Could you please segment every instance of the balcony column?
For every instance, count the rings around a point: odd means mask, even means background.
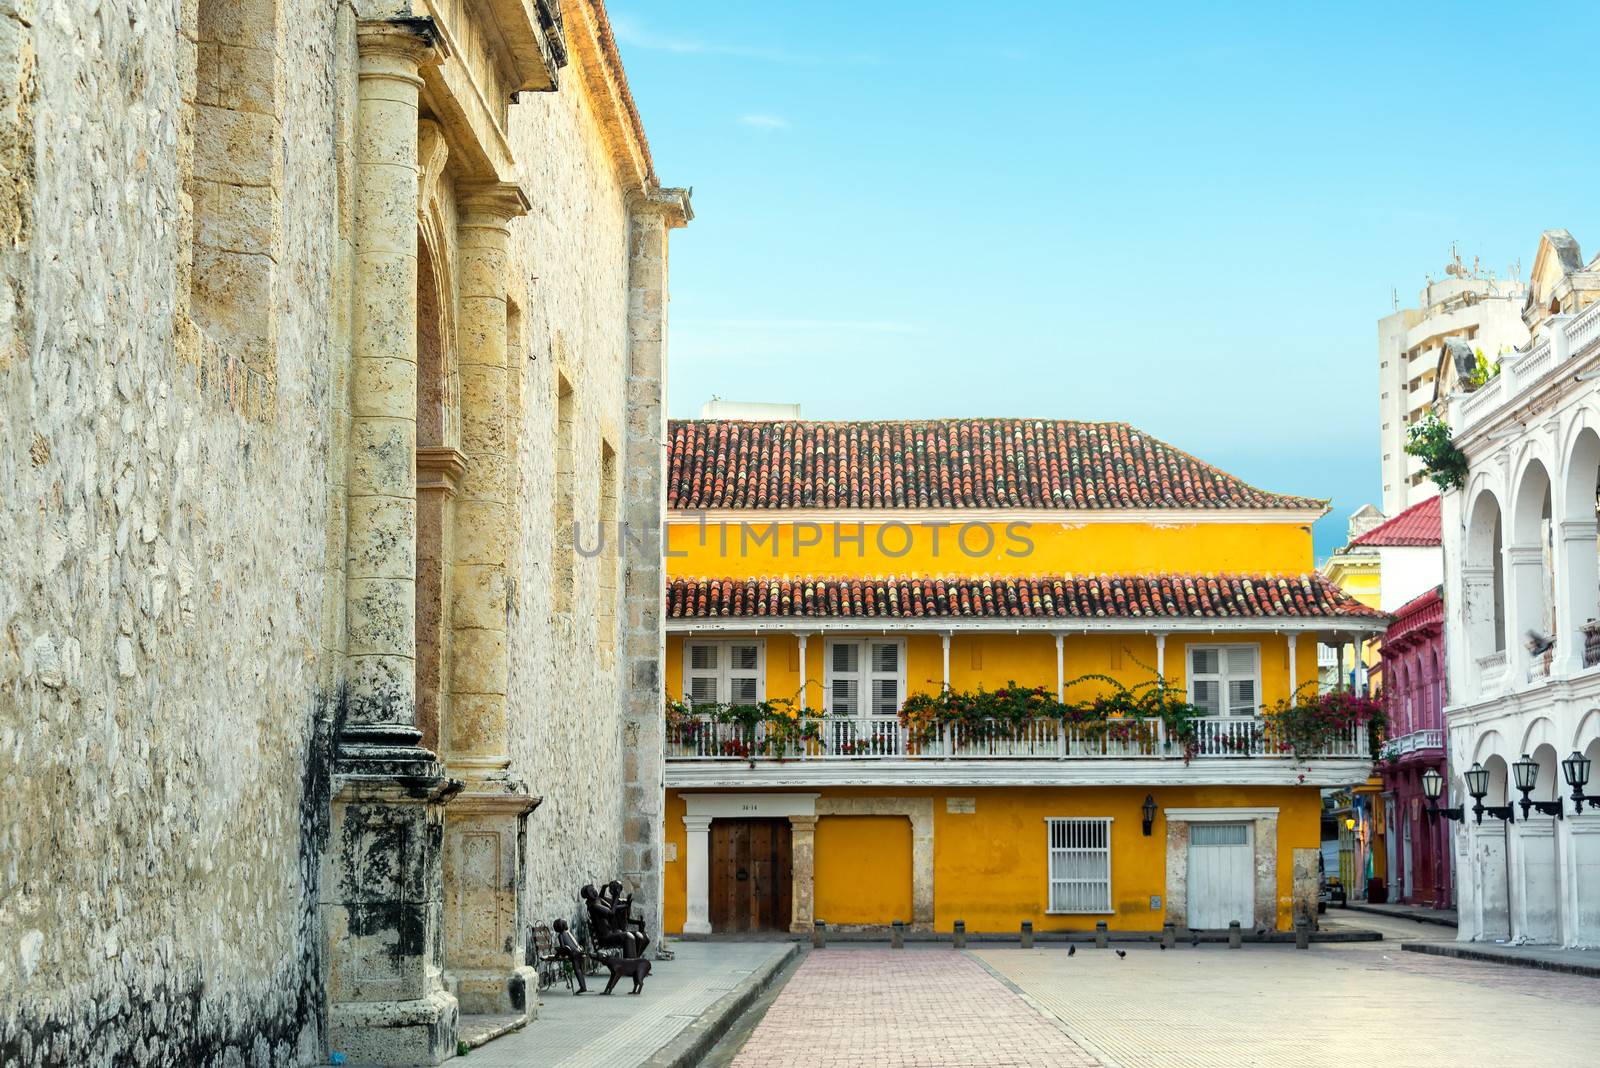
[[[1336,671],[1335,690],[1342,690],[1346,688],[1345,650],[1344,635],[1337,633],[1333,635],[1336,652]]]
[[[1287,642],[1287,654],[1289,685],[1289,698],[1292,703],[1298,685],[1297,662],[1297,649],[1300,635],[1296,632],[1291,631],[1286,634]]]
[[[416,486],[418,106],[422,67],[444,58],[431,19],[361,20],[356,29],[356,118],[352,154],[354,186],[351,362],[346,593],[346,701],[337,744],[328,846],[324,852],[319,907],[325,941],[328,1043],[356,1062],[395,1065],[437,1064],[456,1053],[457,1000],[445,989],[439,965],[442,887],[439,847],[446,803],[458,788],[420,742],[416,705]]]
[[[808,643],[809,633],[799,631],[796,635],[798,645],[799,699],[801,708],[809,708],[808,695]]]
[[[507,562],[512,540],[507,401],[507,264],[511,220],[526,213],[529,202],[519,187],[508,182],[458,185],[459,338],[463,451],[468,459],[455,510],[449,715],[443,729],[446,767],[467,786],[448,811],[444,848],[445,958],[463,1013],[514,1015],[528,1011],[537,979],[525,962],[524,863],[527,816],[539,802],[525,782],[512,777],[507,702],[509,667],[506,638],[509,577]]]
[[[1167,635],[1164,631],[1155,634],[1156,648],[1156,661],[1158,684],[1164,691],[1166,687],[1165,652]]]
[[[791,869],[791,887],[792,915],[790,929],[793,933],[810,932],[814,922],[814,872],[816,816],[790,815],[792,852]]]
[[[941,634],[942,658],[942,686],[945,691],[950,690],[950,662],[952,634],[948,631]]]
[[[685,815],[683,819],[687,830],[686,852],[686,917],[683,929],[685,934],[706,934],[712,932],[709,917],[709,830],[712,820],[711,816]]]
[[[1600,560],[1597,556],[1597,523],[1592,520],[1563,520],[1558,525],[1558,540],[1556,548],[1556,616],[1557,642],[1552,673],[1570,676],[1583,670],[1585,639],[1582,627],[1591,619],[1600,618],[1600,604],[1596,603],[1600,587]]]
[[[1054,634],[1056,665],[1057,697],[1058,702],[1064,702],[1064,634]]]

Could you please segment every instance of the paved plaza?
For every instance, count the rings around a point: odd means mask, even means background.
[[[1335,1066],[1401,1065],[1418,1068],[1524,1063],[1548,1066],[1589,1065],[1593,1021],[1600,1018],[1600,980],[1400,951],[1398,938],[1449,937],[1446,929],[1420,935],[1415,924],[1380,919],[1386,941],[1316,945],[1304,952],[1287,945],[1252,945],[1236,951],[1217,943],[1162,951],[1155,944],[1125,943],[1126,958],[1082,944],[1072,957],[1061,943],[1030,950],[977,947],[964,952],[935,944],[898,951],[843,946],[810,953],[731,1063],[739,1068],[803,1065],[836,1068],[848,1066],[1103,1065],[1109,1068],[1175,1068],[1258,1065]]]

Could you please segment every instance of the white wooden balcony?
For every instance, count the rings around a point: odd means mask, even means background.
[[[789,729],[769,731],[767,723],[718,722],[711,716],[693,716],[667,725],[668,785],[883,783],[1062,783],[1224,782],[1341,785],[1363,779],[1371,766],[1366,727],[1353,727],[1311,753],[1294,754],[1266,719],[1247,716],[1215,716],[1192,721],[1193,733],[1188,739],[1173,737],[1160,719],[1135,719],[1083,724],[1057,719],[1036,719],[1017,724],[997,721],[977,729],[951,724],[904,725],[897,716],[825,717],[809,720],[818,727],[811,737],[797,739]]]

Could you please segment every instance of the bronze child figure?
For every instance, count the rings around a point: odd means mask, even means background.
[[[584,952],[574,938],[565,919],[557,918],[551,925],[556,937],[555,956],[562,958],[570,965],[577,984],[575,995],[588,992],[584,975]]]

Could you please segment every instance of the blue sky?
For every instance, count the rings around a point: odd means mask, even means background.
[[[1270,490],[1333,498],[1334,513],[1317,526],[1318,558],[1341,543],[1348,511],[1379,496],[1375,321],[1443,271],[1452,241],[1501,275],[1520,259],[1524,278],[1541,229],[1568,227],[1590,257],[1600,249],[1600,160],[1583,42],[1600,40],[1600,4],[1356,4],[1291,11],[1289,5],[818,3],[697,3],[633,0],[611,6],[611,17],[663,184],[693,186],[696,220],[672,239],[670,409],[690,417],[709,396],[801,403],[805,417],[841,419],[1004,415],[1126,421]]]

